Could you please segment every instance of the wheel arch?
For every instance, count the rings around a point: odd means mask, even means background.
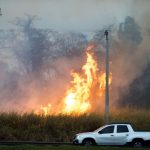
[[[140,141],[144,142],[145,140],[142,138],[136,138],[132,139],[132,142],[136,141]]]
[[[92,137],[87,137],[82,140],[82,145],[86,140],[90,140],[94,142],[94,144],[96,144],[96,140]]]

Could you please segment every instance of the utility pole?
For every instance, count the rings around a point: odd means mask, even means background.
[[[105,57],[106,69],[106,84],[105,99],[105,124],[108,124],[109,122],[109,35],[108,30],[105,30],[104,34],[106,38],[106,53]]]

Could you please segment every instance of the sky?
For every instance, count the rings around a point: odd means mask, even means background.
[[[43,28],[48,28],[57,30],[62,31],[84,31],[86,32],[98,30],[103,27],[109,24],[117,24],[123,21],[126,16],[134,17],[137,22],[142,23],[144,18],[149,16],[150,12],[149,5],[150,7],[150,0],[0,0],[0,7],[2,10],[3,15],[0,18],[0,28],[5,29],[13,28],[15,27],[12,23],[16,17],[24,17],[25,14],[33,15],[37,15],[37,19],[36,26]]]

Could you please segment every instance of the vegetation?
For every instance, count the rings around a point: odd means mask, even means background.
[[[86,114],[79,116],[69,115],[71,116],[63,115],[59,115],[55,116],[53,115],[47,116],[37,115],[32,113],[30,114],[22,114],[22,115],[15,113],[1,113],[0,116],[0,140],[3,141],[17,141],[15,140],[24,141],[49,141],[64,142],[68,142],[72,141],[73,136],[77,133],[88,131],[92,131],[103,125],[104,125],[104,117],[103,115],[95,114]],[[150,112],[145,110],[141,111],[142,110],[131,110],[133,111],[127,110],[126,110],[119,111],[113,111],[112,115],[110,117],[110,122],[128,122],[132,123],[135,128],[139,130],[150,130],[150,125],[149,127],[150,121]]]

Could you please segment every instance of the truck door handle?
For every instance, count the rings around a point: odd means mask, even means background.
[[[129,136],[127,133],[126,136]]]
[[[111,135],[109,136],[113,136],[115,135]]]

